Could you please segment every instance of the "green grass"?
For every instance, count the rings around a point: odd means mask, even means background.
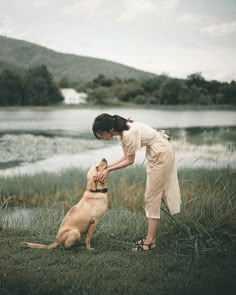
[[[9,206],[28,206],[49,205],[59,201],[70,202],[72,197],[74,203],[77,197],[81,197],[86,187],[86,171],[81,170],[77,169],[72,169],[65,172],[57,174],[43,173],[34,176],[28,175],[17,176],[11,177],[0,177],[0,199],[2,203],[5,203]]]
[[[236,272],[235,262],[236,254],[236,235],[235,231],[236,221],[235,198],[236,187],[235,178],[235,171],[227,169],[184,169],[179,171],[179,178],[183,202],[181,213],[171,218],[165,205],[162,205],[162,217],[158,230],[157,249],[148,253],[132,253],[133,241],[146,235],[147,221],[143,209],[143,198],[145,179],[145,171],[143,167],[131,167],[111,174],[109,180],[109,208],[99,224],[92,240],[92,245],[96,250],[88,254],[84,247],[84,236],[79,247],[67,252],[62,249],[49,250],[29,249],[20,243],[24,241],[50,244],[54,240],[60,223],[68,208],[74,204],[79,198],[74,196],[76,191],[82,194],[85,186],[85,171],[79,170],[70,170],[58,176],[46,174],[35,176],[10,179],[0,179],[1,192],[8,191],[9,196],[17,193],[17,186],[11,190],[12,183],[23,183],[18,187],[18,191],[25,200],[30,200],[34,194],[34,189],[41,193],[41,199],[55,196],[51,202],[35,210],[32,221],[29,227],[22,229],[20,221],[16,219],[14,228],[3,224],[3,217],[6,210],[2,210],[0,241],[0,294],[146,294],[235,294],[236,288],[235,278]],[[64,200],[59,198],[63,187],[68,197]]]
[[[8,229],[1,231],[0,249],[1,253],[0,276],[0,290],[6,292],[1,294],[113,294],[220,294],[235,294],[235,246],[231,243],[216,246],[212,249],[201,251],[196,251],[196,241],[176,233],[169,234],[162,230],[158,238],[158,249],[148,253],[133,253],[131,250],[133,238],[138,238],[139,234],[144,234],[146,227],[146,220],[142,214],[135,213],[122,209],[110,209],[104,217],[98,227],[93,238],[92,243],[96,250],[89,254],[82,246],[69,251],[61,249],[51,250],[30,249],[21,245],[21,241],[31,241],[49,243],[53,241],[55,228],[44,228],[48,220],[44,220],[43,226],[38,233],[39,220],[30,230],[21,231]]]

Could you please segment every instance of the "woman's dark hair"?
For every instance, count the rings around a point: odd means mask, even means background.
[[[111,129],[113,128],[115,131],[120,132],[130,129],[128,128],[130,127],[126,124],[129,122],[133,122],[132,120],[128,119],[126,119],[118,115],[116,115],[112,116],[106,113],[103,113],[95,118],[92,128],[94,136],[98,139],[101,139],[99,135],[99,133],[106,131],[107,132]]]

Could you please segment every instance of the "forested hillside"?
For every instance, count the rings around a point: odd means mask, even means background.
[[[47,65],[47,68],[57,81],[65,77],[72,81],[78,82],[86,82],[91,81],[99,75],[102,74],[111,78],[118,77],[122,79],[129,79],[133,78],[138,80],[151,78],[156,76],[153,74],[144,72],[118,63],[96,58],[60,53],[50,49],[28,42],[0,36],[0,71],[4,69],[11,69],[15,68],[23,70],[32,67],[39,66],[43,64]]]
[[[171,105],[183,104],[206,105],[219,104],[236,105],[236,83],[234,80],[230,82],[222,82],[214,80],[208,81],[199,73],[194,73],[183,79],[179,79],[163,75],[156,75],[147,73],[122,65],[108,61],[88,57],[84,57],[59,53],[31,43],[3,37],[0,37],[0,105],[45,105],[56,104],[62,101],[61,94],[59,88],[75,88],[78,92],[85,92],[89,95],[87,102],[91,104],[102,105],[116,105],[128,103],[143,104],[158,104]]]

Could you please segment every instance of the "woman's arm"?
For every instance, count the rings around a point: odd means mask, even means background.
[[[131,154],[133,155],[127,155],[127,156],[124,160],[120,162],[115,165],[111,166],[113,167],[109,167],[105,170],[108,170],[108,172],[112,172],[110,171],[121,169],[126,167],[134,163],[135,158],[135,154]]]
[[[107,168],[113,168],[111,167],[115,166],[120,163],[124,161],[125,159],[126,161],[127,156],[126,152],[123,146],[122,146],[124,154],[122,158],[115,162],[107,166]]]

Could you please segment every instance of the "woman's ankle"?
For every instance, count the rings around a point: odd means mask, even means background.
[[[145,244],[152,244],[156,242],[156,237],[146,237],[145,242]]]

